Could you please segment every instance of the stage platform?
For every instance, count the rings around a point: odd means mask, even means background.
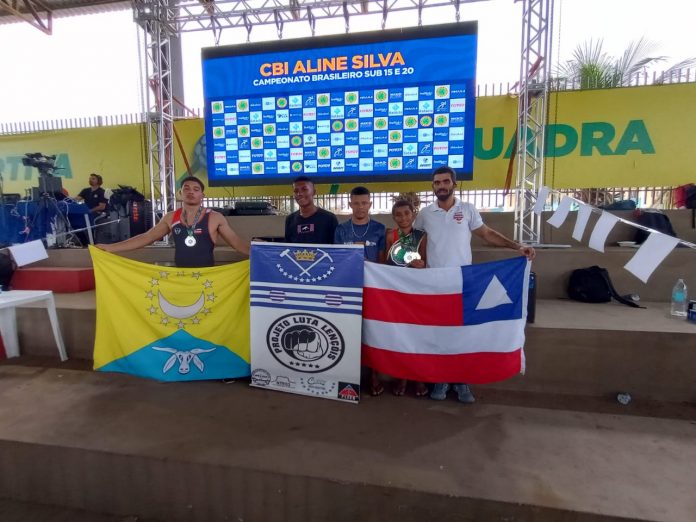
[[[625,407],[607,400],[481,389],[475,406],[386,395],[353,405],[250,388],[244,383],[210,382],[163,384],[123,375],[84,371],[75,360],[59,367],[45,359],[23,357],[0,365],[0,497],[122,516],[137,515],[137,520],[184,521],[472,521],[476,520],[535,521],[638,520],[691,521],[696,510],[694,463],[696,459],[696,407],[637,401]]]
[[[636,250],[611,246],[603,254],[575,244],[571,249],[540,250],[533,266],[538,280],[536,322],[527,326],[526,374],[500,383],[474,387],[478,403],[466,407],[451,399],[442,403],[425,399],[365,396],[358,406],[249,388],[244,381],[163,384],[122,375],[90,371],[96,319],[94,291],[56,295],[59,318],[70,360],[60,364],[42,309],[19,308],[17,316],[22,357],[0,362],[0,498],[13,502],[1,506],[24,522],[21,513],[55,513],[55,508],[68,510],[64,519],[104,520],[209,521],[479,521],[692,520],[696,509],[696,476],[693,471],[696,453],[696,325],[669,317],[669,298],[674,281],[681,276],[696,290],[696,252],[690,249],[673,250],[646,286],[622,268]],[[639,293],[646,309],[633,309],[617,303],[590,305],[562,299],[571,269],[598,264],[609,269],[619,293]],[[86,249],[49,250],[49,258],[37,266],[90,267],[92,262]],[[126,255],[146,263],[171,264],[172,248],[147,248]],[[278,216],[245,218],[254,235],[276,236]],[[475,263],[504,258],[515,253],[478,245],[473,248]],[[230,248],[216,248],[216,262],[223,264],[243,259]],[[616,402],[616,393],[629,392],[634,400],[626,407]]]

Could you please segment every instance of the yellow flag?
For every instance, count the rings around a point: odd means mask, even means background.
[[[90,246],[96,282],[97,320],[94,353],[95,370],[120,372],[169,381],[233,378],[249,375],[250,347],[249,316],[249,261],[229,265],[205,268],[183,268],[153,265],[127,259]]]

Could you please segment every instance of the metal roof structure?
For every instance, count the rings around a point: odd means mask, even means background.
[[[66,17],[89,14],[94,14],[127,9],[131,9],[131,2],[122,0],[0,0],[0,25],[4,24],[24,22],[29,24],[49,35],[52,33],[52,22],[54,18]]]
[[[316,19],[343,18],[347,34],[350,30],[350,20],[357,16],[380,14],[384,30],[388,14],[395,11],[417,11],[420,26],[422,10],[433,7],[453,6],[455,19],[459,21],[461,5],[487,0],[136,0],[125,2],[121,0],[0,0],[0,24],[24,21],[50,35],[53,18],[105,12],[132,8],[135,22],[141,27],[145,36],[146,69],[147,141],[149,156],[151,198],[153,212],[173,210],[175,204],[172,54],[171,41],[186,32],[211,30],[217,42],[223,29],[243,27],[249,36],[254,26],[275,25],[279,40],[283,37],[284,23],[303,21],[308,23],[314,37]],[[522,24],[523,28],[520,75],[514,94],[519,98],[517,137],[517,173],[515,186],[519,194],[515,215],[515,240],[535,244],[541,241],[540,219],[533,211],[537,192],[544,178],[544,127],[547,117],[546,105],[552,48],[551,41],[554,0],[515,0],[523,5]]]
[[[283,23],[305,20],[313,27],[316,20],[335,18],[344,18],[348,29],[350,17],[379,14],[385,21],[389,12],[422,10],[433,7],[454,6],[457,22],[460,6],[469,3],[484,2],[488,0],[173,0],[167,3],[172,12],[171,21],[175,33],[209,30],[216,32],[226,28],[244,27],[250,32],[253,26],[276,25],[281,35]],[[26,22],[51,35],[52,19],[56,18],[129,9],[144,2],[117,0],[0,0],[0,24]]]

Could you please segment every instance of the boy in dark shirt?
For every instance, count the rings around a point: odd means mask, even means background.
[[[291,243],[333,244],[335,230],[338,224],[336,216],[332,213],[316,206],[314,202],[315,189],[312,180],[306,176],[300,176],[293,181],[293,195],[300,209],[287,216],[285,223],[285,241]]]

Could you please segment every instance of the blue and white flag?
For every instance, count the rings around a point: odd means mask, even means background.
[[[251,280],[250,297],[252,385],[266,388],[351,402],[359,402],[359,391],[361,327],[362,321],[363,247],[359,245],[323,245],[253,242],[251,250]]]

